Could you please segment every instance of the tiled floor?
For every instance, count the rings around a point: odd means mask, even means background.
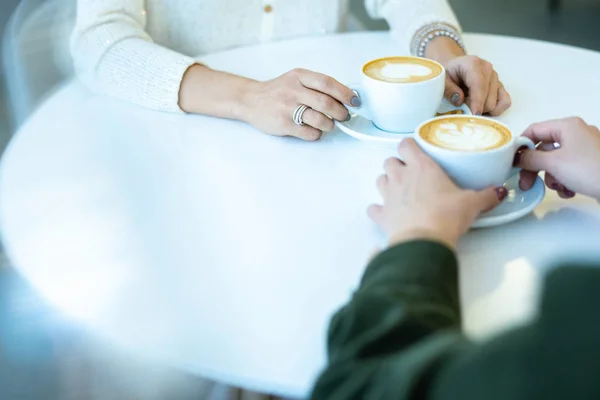
[[[134,360],[100,343],[58,316],[44,304],[18,275],[8,268],[0,266],[0,400],[97,400],[206,399],[211,389],[202,385],[195,378],[149,365],[139,360]],[[551,16],[546,7],[546,0],[451,0],[466,31],[497,33],[555,41],[600,50],[600,0],[564,0],[565,8],[559,15]],[[1,114],[4,107],[0,107],[0,149],[9,136],[6,120]],[[364,10],[358,14],[373,29],[385,29],[385,23],[367,20]],[[363,0],[351,0],[355,7],[360,6]],[[6,264],[0,255],[0,265]]]

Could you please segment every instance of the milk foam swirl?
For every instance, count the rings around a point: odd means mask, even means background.
[[[453,150],[472,151],[476,151],[487,150],[502,146],[510,140],[509,133],[493,125],[482,124],[471,120],[464,121],[460,120],[456,121],[448,120],[431,127],[426,139],[437,146]]]
[[[386,82],[397,83],[411,83],[427,81],[436,77],[443,73],[443,67],[433,61],[412,57],[388,57],[374,60],[366,64],[363,69],[364,73],[373,78]]]
[[[413,77],[422,77],[430,75],[433,71],[431,69],[425,66],[416,64],[400,63],[390,63],[382,67],[379,74],[385,79],[404,80],[409,79]]]

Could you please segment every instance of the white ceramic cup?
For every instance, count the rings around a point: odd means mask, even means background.
[[[421,137],[420,132],[423,127],[433,120],[424,121],[416,130],[414,136],[416,141],[422,149],[426,153],[442,167],[458,186],[466,189],[481,190],[491,186],[500,187],[511,177],[520,172],[520,168],[513,167],[514,158],[519,148],[524,147],[535,150],[535,143],[528,138],[517,136],[505,125],[495,120],[493,122],[506,128],[511,134],[511,140],[503,146],[489,150],[475,151],[468,151],[452,150],[440,147],[430,143]],[[484,117],[455,115],[457,116],[446,116],[441,118],[491,120]]]
[[[348,86],[357,94],[361,101],[361,107],[351,110],[372,121],[376,127],[384,131],[395,133],[412,133],[422,122],[435,116],[444,95],[446,71],[442,65],[432,60],[426,61],[438,65],[442,70],[441,74],[429,80],[418,82],[403,83],[382,81],[371,77],[365,73],[365,68],[371,61],[361,67],[361,84]],[[409,59],[413,58],[419,60],[419,57],[401,57]]]

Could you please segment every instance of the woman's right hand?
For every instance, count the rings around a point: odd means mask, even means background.
[[[340,121],[346,121],[349,117],[349,113],[346,107],[360,107],[360,100],[354,92],[334,79],[322,74],[302,69],[295,69],[273,80],[262,82],[253,82],[248,85],[243,101],[242,114],[240,118],[266,133],[278,136],[292,136],[311,141],[318,140],[324,132],[332,131],[334,127],[333,119]],[[301,105],[306,105],[311,108],[306,110],[303,116],[304,126],[299,126],[294,123],[293,118],[294,111]]]
[[[545,183],[548,188],[557,191],[561,198],[573,198],[577,192],[600,200],[600,132],[597,127],[588,125],[585,121],[576,117],[535,124],[529,127],[523,135],[540,144],[537,150],[528,150],[518,153],[514,164],[524,169],[521,175],[520,187],[524,190],[530,189],[535,182],[538,172],[545,171]],[[555,143],[559,145],[559,148],[555,148]]]

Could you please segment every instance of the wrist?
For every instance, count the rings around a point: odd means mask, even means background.
[[[396,232],[390,236],[388,246],[391,247],[411,241],[420,240],[429,240],[443,244],[453,251],[456,249],[458,240],[459,239],[456,235],[450,234],[441,229],[434,229],[421,228],[417,229],[409,229]]]
[[[445,66],[452,60],[458,57],[466,56],[466,53],[462,47],[454,40],[448,37],[440,36],[432,40],[427,47],[425,51],[425,57],[438,62]]]
[[[248,80],[240,83],[238,92],[235,98],[233,108],[233,113],[236,119],[247,123],[251,123],[251,118],[253,114],[253,110],[257,103],[256,97],[258,92],[260,91],[260,86],[262,82],[252,80]]]
[[[247,94],[253,91],[252,87],[259,82],[247,78],[212,69],[204,65],[196,64],[187,69],[182,80],[179,95],[179,106],[184,112],[209,115],[221,118],[245,120],[248,115],[247,109],[252,103],[246,100]]]

